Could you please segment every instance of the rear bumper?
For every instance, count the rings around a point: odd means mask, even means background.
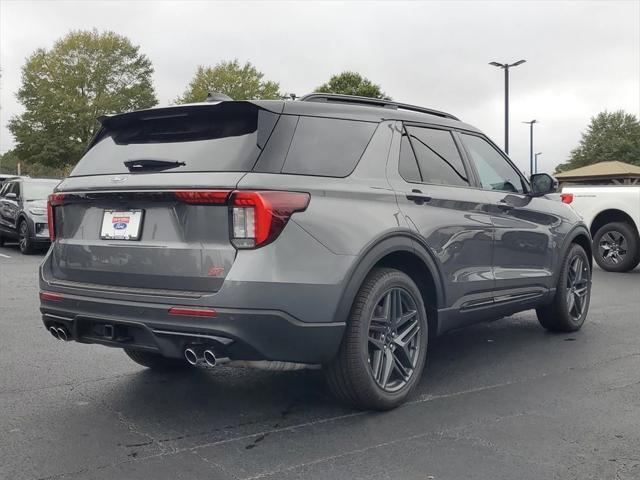
[[[113,347],[137,349],[156,352],[168,357],[183,358],[184,349],[189,345],[198,344],[214,347],[218,357],[227,357],[233,360],[273,360],[313,364],[323,363],[334,357],[339,347],[345,327],[344,323],[311,323],[301,322],[282,311],[216,308],[216,317],[177,316],[169,314],[169,309],[177,305],[108,300],[72,295],[63,295],[57,300],[41,300],[42,321],[48,329],[52,326],[63,327],[68,331],[69,338],[82,343],[95,343]]]

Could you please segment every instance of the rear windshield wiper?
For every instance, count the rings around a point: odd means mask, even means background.
[[[123,162],[130,172],[153,171],[161,171],[187,165],[185,162],[148,159],[140,159],[138,160],[129,160]]]

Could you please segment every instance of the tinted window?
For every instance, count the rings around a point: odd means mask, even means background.
[[[484,189],[509,192],[524,193],[524,189],[521,177],[516,170],[491,144],[481,137],[473,135],[463,134],[462,139],[477,169],[481,184]]]
[[[418,127],[406,127],[416,155],[423,182],[428,183],[461,186],[467,186],[469,182],[463,163],[450,131]]]
[[[313,117],[300,117],[292,142],[283,167],[283,173],[337,177],[345,177],[353,171],[364,151],[376,128],[376,123]]]
[[[24,182],[23,184],[24,196],[25,200],[44,200],[52,193],[55,186],[60,182],[56,181],[48,182],[44,181],[38,182]]]
[[[264,143],[273,128],[277,116],[247,102],[230,102],[221,104],[192,107],[180,107],[137,112],[110,117],[103,121],[103,127],[97,140],[72,171],[71,176],[123,173],[129,172],[123,162],[130,160],[162,160],[172,162],[184,162],[184,164],[163,172],[222,171],[251,171]]]
[[[407,134],[403,133],[400,148],[400,155],[399,170],[400,174],[406,181],[411,182],[418,183],[422,182],[416,159]]]

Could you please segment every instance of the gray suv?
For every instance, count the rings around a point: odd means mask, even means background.
[[[54,188],[60,181],[53,179],[34,179],[26,177],[15,177],[5,181],[0,188],[0,245],[4,244],[6,240],[12,241],[17,240],[21,253],[26,254],[32,253],[39,247],[48,247],[50,239],[48,228],[47,211],[47,198],[53,192]]]
[[[452,329],[534,308],[544,329],[565,332],[579,330],[588,314],[591,280],[591,240],[588,230],[569,206],[545,197],[556,188],[553,178],[543,173],[526,180],[508,158],[481,132],[444,112],[388,101],[314,93],[296,101],[215,101],[100,117],[102,128],[70,175],[57,188],[49,202],[52,245],[40,269],[41,309],[44,324],[55,338],[122,348],[131,359],[149,368],[168,369],[237,364],[283,369],[322,364],[331,390],[341,399],[362,408],[389,409],[403,402],[421,379],[429,338]]]

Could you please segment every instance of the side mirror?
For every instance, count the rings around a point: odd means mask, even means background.
[[[7,193],[5,197],[6,199],[15,200],[17,199],[17,195],[15,193],[11,192],[9,193]]]
[[[530,180],[531,185],[532,189],[532,195],[537,197],[556,192],[558,188],[558,181],[553,177],[545,173],[540,173],[531,175]]]

